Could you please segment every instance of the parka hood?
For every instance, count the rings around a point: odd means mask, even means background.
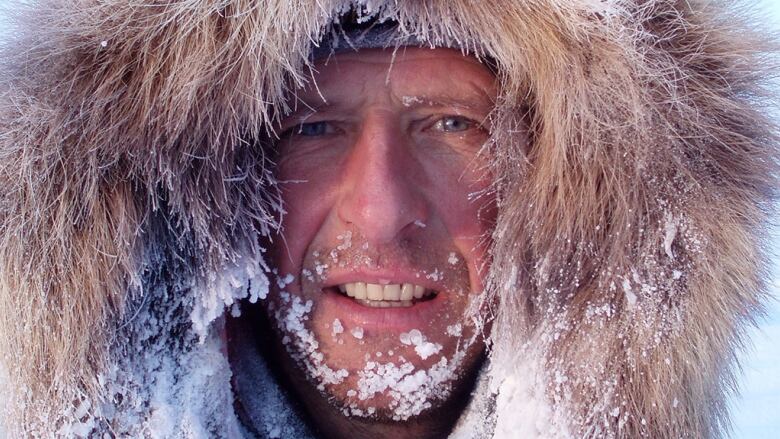
[[[310,53],[346,14],[398,23],[398,33],[432,46],[456,47],[496,64],[500,88],[490,149],[499,212],[491,250],[492,264],[484,296],[494,318],[489,359],[473,403],[458,425],[460,437],[722,437],[729,432],[726,398],[735,388],[736,355],[745,331],[766,301],[766,229],[777,187],[777,132],[767,115],[773,98],[765,88],[774,48],[754,20],[732,2],[655,0],[411,1],[63,1],[43,0],[15,8],[15,26],[4,48],[0,94],[0,354],[9,376],[8,431],[47,436],[112,432],[117,435],[235,436],[241,428],[231,408],[230,370],[219,343],[224,311],[242,299],[255,301],[267,295],[269,280],[259,240],[277,227],[283,210],[263,139],[272,138],[274,119],[285,112],[284,91],[307,83]],[[529,143],[516,134],[527,129]]]

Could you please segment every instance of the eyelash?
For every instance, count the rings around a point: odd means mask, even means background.
[[[298,124],[284,131],[280,136],[281,138],[292,136],[313,137],[317,137],[331,134],[335,134],[337,130],[331,121],[323,120],[324,121],[306,122]],[[472,119],[458,115],[447,115],[438,117],[424,129],[435,128],[442,132],[449,133],[461,133],[475,127],[479,127],[478,123]],[[449,120],[466,124],[463,128],[449,131],[445,129],[444,123]],[[309,128],[321,125],[325,131],[320,133],[308,134],[303,134],[304,128]]]
[[[284,130],[279,136],[280,139],[296,136],[311,137],[316,137],[322,135],[334,134],[333,132],[325,132],[321,134],[313,134],[309,135],[303,133],[304,127],[310,127],[322,124],[325,124],[325,130],[327,131],[329,128],[335,131],[332,121],[322,120],[324,121],[306,122],[302,122]]]
[[[466,117],[454,115],[448,115],[437,118],[432,126],[445,132],[462,132],[474,127],[476,124],[476,122]],[[465,127],[462,129],[458,129],[451,131],[447,131],[443,128],[446,120],[453,120],[459,122],[465,123]]]

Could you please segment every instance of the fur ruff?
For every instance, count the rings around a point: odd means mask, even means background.
[[[722,437],[729,432],[726,398],[735,388],[734,372],[745,329],[762,310],[767,274],[766,229],[778,183],[777,131],[766,115],[772,99],[765,87],[774,47],[737,6],[702,0],[523,0],[511,1],[428,0],[360,3],[364,12],[395,18],[406,32],[433,45],[455,44],[497,62],[501,89],[490,153],[499,207],[487,296],[496,298],[492,361],[504,378],[524,374],[520,366],[530,353],[537,355],[543,392],[556,420],[574,437]],[[273,118],[284,110],[283,92],[307,81],[309,48],[353,2],[332,0],[194,1],[44,0],[14,9],[17,27],[4,48],[0,104],[0,354],[10,377],[16,431],[53,433],[58,415],[77,398],[105,399],[98,378],[112,360],[108,354],[128,316],[126,304],[148,293],[149,249],[168,255],[167,276],[205,279],[239,257],[239,249],[275,227],[282,208],[259,140],[269,135]],[[513,134],[528,127],[531,143],[521,144]]]

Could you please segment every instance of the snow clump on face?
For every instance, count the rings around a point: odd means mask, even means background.
[[[349,374],[345,369],[334,370],[324,363],[324,355],[318,351],[319,343],[312,332],[305,328],[304,321],[308,319],[308,314],[312,311],[313,301],[309,300],[304,303],[300,297],[291,295],[283,290],[280,294],[282,304],[280,309],[274,311],[274,316],[281,331],[286,334],[282,339],[283,344],[293,360],[300,365],[310,378],[318,383],[317,390],[324,391],[324,385],[340,384]],[[333,326],[336,331],[336,322],[343,333],[343,327],[337,318]]]
[[[341,322],[337,317],[333,322],[332,327],[332,334],[335,336],[344,332],[344,328]]]
[[[415,104],[419,104],[424,102],[424,101],[421,97],[417,96],[402,96],[402,104],[406,107],[410,107]]]
[[[462,326],[459,322],[455,324],[447,326],[446,331],[447,335],[454,337],[460,337],[462,334]]]
[[[442,348],[441,344],[428,342],[423,334],[418,329],[413,329],[407,333],[400,334],[399,338],[402,343],[406,345],[410,345],[415,347],[415,352],[424,360],[431,356],[437,354]]]
[[[379,394],[390,395],[391,401],[389,407],[392,413],[392,420],[402,421],[418,415],[427,409],[431,408],[433,402],[445,400],[450,396],[452,383],[463,358],[463,352],[459,351],[450,362],[444,356],[428,370],[419,369],[415,371],[415,367],[402,357],[398,366],[393,362],[382,363],[368,361],[362,371],[358,372],[359,379],[356,395],[362,402]],[[362,417],[368,415],[353,404],[349,407],[348,414]]]
[[[342,242],[335,248],[338,250],[343,251],[351,248],[352,244],[352,235],[353,237],[352,231],[347,230],[343,235],[338,235],[337,239]]]

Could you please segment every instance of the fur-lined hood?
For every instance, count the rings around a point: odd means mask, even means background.
[[[216,405],[230,406],[229,374],[216,342],[223,310],[245,296],[263,294],[262,254],[256,239],[274,229],[282,208],[261,142],[284,107],[284,90],[306,83],[308,54],[336,19],[351,9],[398,20],[401,30],[430,45],[453,45],[496,62],[500,82],[492,166],[499,206],[487,295],[497,298],[489,370],[483,378],[495,401],[495,437],[720,437],[728,432],[727,396],[733,391],[736,356],[745,330],[765,301],[766,227],[777,182],[776,130],[767,118],[769,97],[762,85],[770,68],[769,42],[732,3],[694,0],[340,1],[336,0],[190,1],[43,0],[15,9],[18,21],[4,50],[0,102],[0,354],[9,375],[9,430],[67,435],[95,431],[149,433],[165,411],[157,392],[200,374],[175,396],[183,404],[208,389]],[[170,434],[198,433],[227,436],[237,431],[233,420],[216,423],[208,405],[171,416]],[[521,123],[530,127],[530,146],[512,137]]]

